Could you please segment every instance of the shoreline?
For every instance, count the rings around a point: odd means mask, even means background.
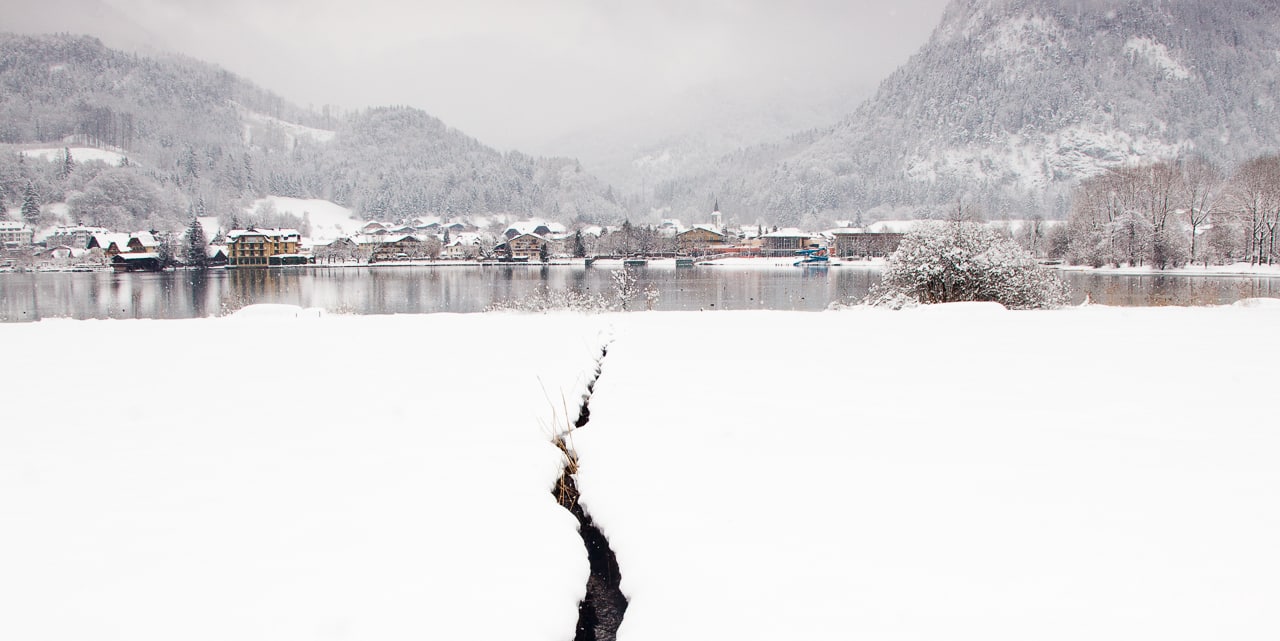
[[[567,259],[561,258],[547,261],[511,262],[463,260],[416,260],[369,263],[353,262],[271,266],[214,266],[208,270],[305,269],[390,269],[410,267],[448,268],[471,267],[484,268],[497,267],[524,267],[528,268],[569,267],[588,269],[619,269],[624,267],[624,259],[606,258],[597,259],[589,266],[581,258]],[[1068,273],[1113,276],[1168,276],[1194,278],[1209,277],[1280,278],[1280,265],[1254,265],[1247,263],[1235,263],[1230,265],[1192,266],[1160,270],[1153,267],[1096,267],[1080,265],[1045,265],[1047,269]],[[834,259],[825,265],[811,266],[797,266],[795,257],[729,257],[725,258],[697,260],[692,268],[713,268],[727,270],[780,270],[837,268],[848,269],[883,270],[887,263],[885,259],[845,260]],[[110,266],[94,267],[80,265],[21,269],[6,267],[0,268],[0,273],[90,273],[115,272]],[[675,258],[648,259],[639,269],[678,269]],[[165,271],[189,271],[187,267],[175,267]]]

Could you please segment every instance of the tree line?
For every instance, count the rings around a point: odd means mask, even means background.
[[[1244,161],[1230,173],[1206,159],[1194,156],[1137,167],[1115,168],[1081,182],[1074,191],[1067,224],[1049,237],[1049,255],[1075,264],[1171,267],[1233,263],[1272,264],[1280,260],[1275,238],[1280,224],[1280,155],[1271,154]]]

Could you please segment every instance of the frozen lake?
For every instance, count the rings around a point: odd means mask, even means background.
[[[493,302],[523,297],[541,287],[607,294],[611,291],[610,267],[516,265],[512,266],[424,266],[210,270],[203,275],[186,271],[158,273],[0,273],[0,320],[19,321],[47,318],[202,318],[256,303],[282,303],[356,314],[480,312]],[[655,310],[742,310],[755,309],[819,311],[833,302],[859,299],[880,279],[878,270],[864,267],[835,267],[825,270],[700,266],[689,269],[653,267],[639,269],[640,286],[653,285],[661,292]],[[1198,305],[1228,304],[1249,297],[1280,297],[1280,279],[1243,276],[1128,275],[1064,272],[1077,303],[1087,295],[1096,303],[1119,306]]]

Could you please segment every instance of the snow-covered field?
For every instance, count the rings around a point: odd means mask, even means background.
[[[254,111],[233,101],[233,105],[237,110],[245,126],[245,143],[251,143],[253,139],[253,128],[258,127],[278,131],[287,136],[291,145],[299,137],[309,138],[320,143],[329,143],[337,136],[335,131],[310,127],[287,121]]]
[[[253,201],[245,210],[249,214],[268,204],[277,212],[282,214],[287,213],[309,220],[311,225],[311,234],[307,240],[314,243],[326,243],[338,238],[348,236],[359,231],[366,222],[356,217],[352,210],[327,200],[317,199],[305,199],[276,196],[270,196]]]
[[[545,432],[571,414],[603,344],[612,338],[586,427],[574,433],[583,503],[613,543],[630,603],[619,640],[696,639],[1280,639],[1280,465],[1274,399],[1280,300],[1222,308],[1081,308],[1047,312],[1009,312],[983,303],[890,311],[383,316],[344,317],[293,308],[251,307],[232,318],[183,321],[54,321],[0,326],[10,405],[0,436],[0,638],[49,640],[294,639],[570,639],[587,570],[574,522],[549,496],[560,461]],[[87,351],[132,358],[69,370]]]
[[[118,165],[124,157],[122,153],[103,149],[88,147],[70,146],[69,150],[74,162],[99,161],[112,165]],[[20,152],[28,158],[37,158],[49,161],[62,161],[64,151],[68,148],[58,147],[50,148],[28,149]]]
[[[613,543],[631,603],[619,639],[1138,639],[1273,639],[1280,635],[1280,545],[1280,436],[1274,401],[1279,347],[1266,337],[1280,324],[1280,305],[1268,307],[1149,309],[1085,308],[1051,312],[1009,312],[979,303],[896,312],[866,309],[820,314],[761,312],[643,314],[616,318],[616,335],[591,402],[591,424],[576,436],[583,503]]]
[[[573,517],[557,505],[549,492],[560,471],[560,456],[543,431],[564,422],[564,406],[574,411],[601,345],[596,320],[580,317],[431,316],[323,317],[280,318],[278,308],[248,308],[244,317],[193,321],[69,321],[0,326],[5,371],[7,407],[0,435],[0,639],[30,641],[105,641],[373,639],[523,639],[557,641],[571,638],[588,569]]]

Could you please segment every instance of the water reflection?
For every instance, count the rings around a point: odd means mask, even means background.
[[[1068,272],[1061,274],[1072,288],[1073,303],[1080,303],[1088,299],[1095,303],[1118,306],[1187,306],[1228,304],[1245,298],[1266,297],[1280,297],[1280,279],[1270,278],[1242,277],[1191,276],[1166,274],[1132,275],[1099,274],[1087,272]]]
[[[19,321],[60,317],[83,318],[189,318],[216,315],[254,303],[283,303],[357,314],[478,312],[495,302],[525,297],[540,287],[556,290],[571,289],[590,294],[612,295],[610,268],[520,265],[427,267],[249,269],[120,274],[112,273],[0,273],[0,320]],[[638,270],[639,287],[655,286],[660,293],[655,310],[777,309],[814,311],[824,309],[833,301],[859,300],[879,279],[878,271],[861,268],[832,268],[828,270],[782,269],[759,270],[700,266],[689,270],[654,267]],[[1196,277],[1165,275],[1128,276],[1068,271],[1062,275],[1072,287],[1075,304],[1088,299],[1096,303],[1121,306],[1226,304],[1248,297],[1280,297],[1280,279],[1245,277]]]

